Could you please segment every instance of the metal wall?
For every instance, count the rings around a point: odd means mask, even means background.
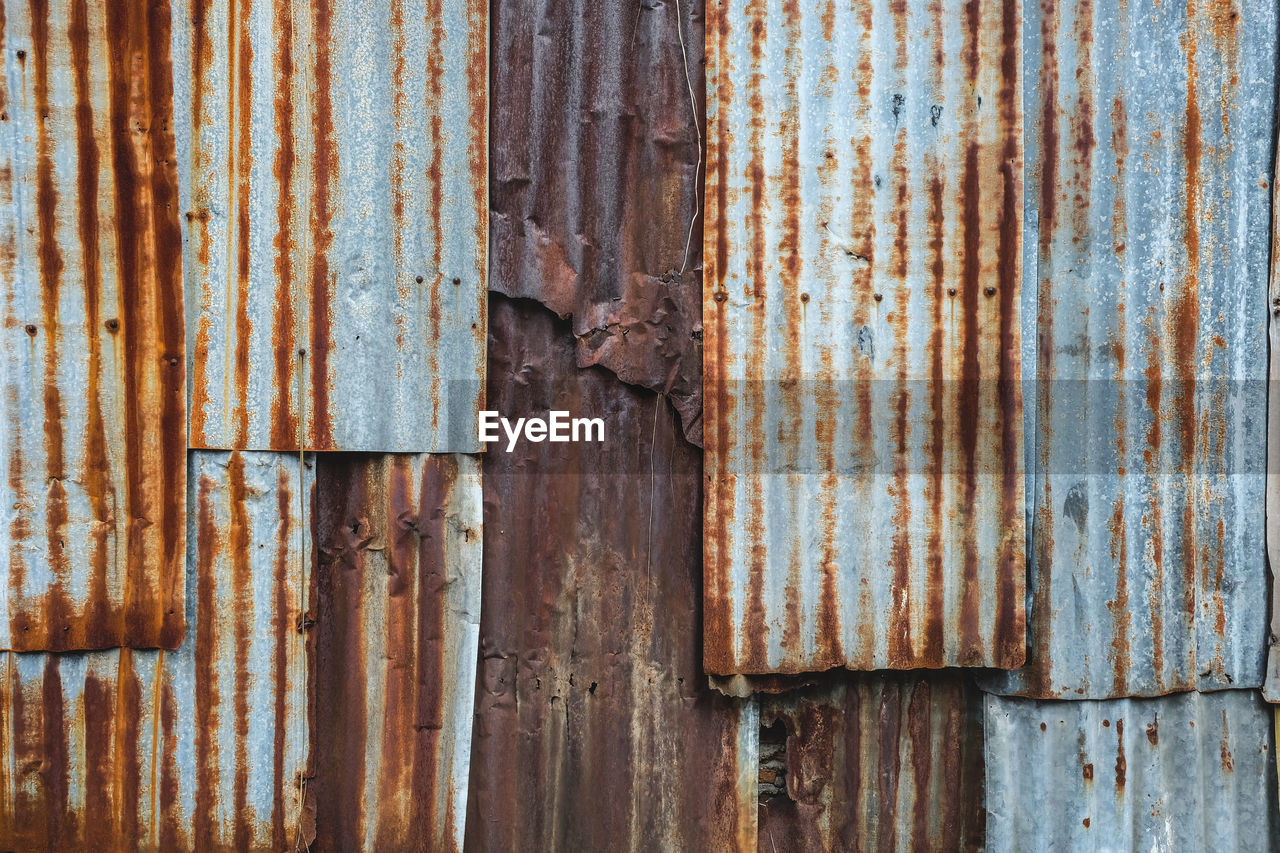
[[[0,85],[0,362],[0,563],[0,647],[22,650],[176,646],[183,636],[184,468],[184,341],[167,2],[102,4],[66,1],[10,3],[0,5],[0,42],[4,75]]]
[[[487,6],[482,0],[359,3],[348,0],[256,2],[180,0],[174,14],[176,118],[186,245],[184,259],[191,339],[191,445],[197,447],[297,449],[300,432],[308,449],[432,452],[477,450],[476,412],[483,397],[484,301],[487,260]]]
[[[485,537],[479,668],[467,822],[468,850],[753,850],[756,841],[753,746],[759,718],[708,687],[698,661],[700,453],[685,441],[671,405],[656,394],[622,384],[602,368],[577,369],[571,327],[535,302],[491,296],[488,406],[512,418],[544,413],[550,408],[599,413],[608,425],[604,444],[521,442],[512,453],[492,449],[484,458]]]
[[[120,649],[66,654],[9,653],[4,665],[5,686],[0,709],[0,847],[23,850],[279,850],[310,834],[315,809],[301,809],[311,739],[304,638],[299,629],[309,545],[302,520],[302,489],[312,492],[310,462],[302,472],[297,455],[236,453],[193,453],[189,470],[188,569],[186,573],[187,633],[177,651]]]
[[[1210,693],[1188,693],[1158,698],[1067,702],[987,697],[985,722],[987,849],[993,851],[1047,850],[1211,850],[1270,851],[1280,846],[1275,769],[1275,742],[1272,711],[1253,690]]]
[[[825,680],[822,686],[761,698],[761,780],[758,851],[898,850],[980,850],[984,840],[982,695],[958,672],[931,674],[842,674]],[[783,779],[771,778],[770,794],[763,791],[771,765],[763,759],[767,743],[782,744],[778,762]]]
[[[686,437],[701,443],[701,151],[704,88],[702,0],[667,3],[545,3],[538,0],[496,0],[491,7],[493,38],[491,203],[492,290],[511,296],[538,300],[562,317],[572,317],[579,367],[601,364],[627,382],[665,393],[679,412]]]
[[[1037,259],[1024,302],[1024,340],[1035,340],[1034,378],[1033,504],[1029,606],[1030,666],[988,685],[997,691],[1044,697],[1101,698],[1258,686],[1262,684],[1267,592],[1263,516],[1267,351],[1267,283],[1275,113],[1276,19],[1271,2],[1245,1],[1219,4],[1061,2],[1027,8],[1025,38],[1030,98],[1026,125],[1029,183],[1026,219]]]
[[[707,452],[705,664],[716,674],[946,666],[1019,667],[1024,659],[1024,511],[1019,309],[1022,127],[1020,53],[1022,5],[1016,0],[875,5],[761,3],[737,1],[708,9],[708,129],[705,432]]]
[[[317,575],[313,590],[314,634],[315,744],[316,850],[456,850],[462,847],[479,627],[482,525],[480,461],[469,456],[328,454],[317,457],[315,531]]]

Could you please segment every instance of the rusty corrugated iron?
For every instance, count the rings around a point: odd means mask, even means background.
[[[182,167],[186,284],[193,341],[190,443],[197,447],[297,449],[300,431],[308,449],[433,452],[477,450],[476,412],[483,399],[487,246],[487,86],[488,10],[484,0],[260,2],[249,0],[181,0],[175,18],[178,159]]]
[[[68,654],[9,653],[4,663],[0,729],[0,847],[19,850],[203,850],[280,851],[311,837],[315,810],[302,807],[310,737],[304,635],[299,631],[305,551],[299,457],[274,453],[196,452],[190,466],[189,562],[186,577],[187,633],[177,651],[120,649]]]
[[[961,673],[928,674],[830,674],[823,686],[760,698],[760,766],[759,851],[898,850],[982,850],[984,838],[982,696]]]
[[[468,456],[419,454],[387,456],[332,454],[318,457],[314,527],[318,560],[316,581],[314,794],[319,817],[314,850],[460,850],[463,840],[479,628],[482,512],[479,460]]]
[[[1024,658],[1024,522],[1019,310],[1022,206],[1021,7],[1019,0],[895,4],[794,2],[781,15],[763,4],[736,0],[708,9],[708,116],[705,431],[707,454],[705,664],[713,674],[793,673],[842,666],[857,669],[966,665],[1016,667]]]
[[[184,340],[167,1],[99,4],[73,0],[0,4],[0,41],[4,73],[0,94],[0,306],[4,313],[0,352],[1,433],[0,494],[4,583],[0,585],[0,648],[31,651],[114,647],[175,647],[183,634],[184,478]]]
[[[579,366],[603,365],[627,382],[666,393],[680,413],[687,438],[701,442],[701,133],[704,81],[701,0],[657,4],[600,3],[583,0],[550,6],[534,0],[499,0],[493,4],[493,136],[491,188],[492,289],[510,296],[536,299],[563,317],[572,316]]]
[[[755,745],[758,717],[708,687],[699,661],[700,587],[699,555],[700,453],[683,439],[677,417],[665,398],[622,383],[601,367],[578,369],[570,325],[535,303],[492,295],[491,299],[488,406],[511,417],[545,414],[549,407],[607,419],[606,443],[520,443],[511,454],[493,448],[484,457],[485,538],[479,676],[467,822],[467,848],[482,850],[753,850],[756,842]]]
[[[1280,848],[1280,813],[1277,809],[1275,742],[1272,711],[1254,690],[1230,690],[1213,693],[1189,693],[1146,699],[1065,701],[986,697],[985,728],[987,851],[1061,850],[1214,851],[1272,851]]]
[[[1267,599],[1264,524],[1268,256],[1276,101],[1276,18],[1274,4],[1260,0],[1227,3],[1135,4],[1055,2],[1028,8],[1026,54],[1037,83],[1028,102],[1028,226],[1038,262],[1024,305],[1024,340],[1036,340],[1036,358],[1023,358],[1035,385],[1028,667],[988,683],[994,691],[1043,697],[1104,698],[1258,686],[1262,683]]]

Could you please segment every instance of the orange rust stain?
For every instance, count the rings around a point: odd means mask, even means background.
[[[273,239],[275,280],[276,290],[272,315],[273,387],[278,391],[272,395],[270,406],[270,447],[281,450],[299,447],[297,406],[303,405],[301,400],[293,401],[293,394],[297,381],[294,370],[297,333],[295,326],[293,209],[295,204],[294,168],[295,146],[293,119],[294,62],[293,57],[293,23],[290,6],[282,3],[276,5],[273,28],[276,51],[274,117],[276,136],[281,141],[272,167],[278,190],[276,210],[276,233]],[[306,393],[299,387],[298,394]]]
[[[94,111],[90,92],[88,10],[85,0],[78,0],[71,5],[68,32],[76,102],[77,193],[76,198],[77,222],[82,255],[86,342],[87,346],[86,419],[83,450],[84,462],[83,482],[89,501],[92,521],[88,602],[89,613],[67,635],[68,647],[76,648],[85,646],[88,633],[102,634],[94,639],[109,643],[110,635],[122,636],[124,625],[108,626],[111,593],[107,588],[109,549],[113,538],[115,494],[111,479],[101,398],[102,365],[99,298],[102,286],[100,255],[98,209],[100,157],[93,126]]]
[[[195,721],[195,755],[196,775],[194,824],[191,831],[196,847],[212,850],[216,832],[215,794],[217,790],[219,741],[216,736],[220,703],[220,691],[214,668],[219,619],[214,618],[197,619],[195,634],[195,682],[201,687],[196,692]],[[203,475],[197,484],[196,533],[196,561],[197,613],[212,615],[217,613],[214,588],[218,577],[218,559],[224,548],[223,535],[216,520],[214,503],[218,486],[212,478]]]
[[[308,424],[311,434],[300,439],[307,446],[322,450],[333,448],[328,377],[328,358],[331,345],[331,292],[334,282],[328,259],[333,239],[331,227],[330,186],[337,178],[338,163],[332,118],[333,108],[331,95],[332,75],[330,48],[331,0],[312,0],[315,50],[315,106],[313,117],[315,180],[311,223],[312,267],[310,294],[310,350],[308,354],[311,371],[309,392],[312,403],[308,410]]]
[[[279,468],[275,486],[277,515],[280,525],[275,536],[276,551],[273,562],[271,619],[274,650],[272,665],[273,684],[282,686],[289,684],[289,664],[287,650],[292,641],[294,625],[289,617],[293,606],[289,586],[289,576],[294,567],[290,558],[290,546],[295,540],[292,522],[295,504],[289,477],[284,468]],[[286,727],[290,724],[285,689],[275,689],[273,697],[274,725],[272,759],[272,789],[274,793],[270,820],[273,831],[272,846],[278,850],[287,849],[289,840],[286,830],[289,817],[281,793],[289,790],[294,780],[287,776],[284,761],[286,742]]]
[[[45,0],[34,0],[31,4],[34,97],[37,123],[36,164],[36,194],[41,310],[41,339],[44,344],[43,388],[45,473],[48,488],[45,500],[46,530],[46,558],[55,581],[42,602],[38,633],[52,639],[63,633],[60,628],[69,623],[71,606],[64,588],[72,568],[64,547],[68,512],[63,481],[67,475],[65,470],[63,424],[64,409],[58,384],[59,345],[62,334],[59,305],[64,265],[61,249],[58,243],[58,213],[59,195],[54,178],[53,143],[47,130],[50,114],[49,91],[49,9]],[[30,642],[28,625],[15,639],[15,646],[21,648]],[[37,635],[34,647],[39,649],[44,638]]]
[[[250,350],[253,322],[249,314],[250,268],[250,181],[253,165],[251,125],[253,88],[252,67],[253,52],[250,35],[252,0],[229,0],[228,55],[231,59],[231,73],[233,88],[229,113],[230,131],[235,152],[229,167],[228,183],[232,188],[235,222],[233,243],[235,247],[235,340],[233,378],[233,398],[236,402],[233,415],[232,442],[235,447],[245,447],[248,438]]]
[[[1122,793],[1126,783],[1127,761],[1123,739],[1124,723],[1123,719],[1116,719],[1117,753],[1115,765],[1116,783],[1116,787],[1117,793]]]

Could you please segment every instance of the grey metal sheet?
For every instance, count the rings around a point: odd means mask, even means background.
[[[1090,701],[1045,701],[987,696],[985,719],[987,849],[991,851],[1058,850],[1129,851],[1271,851],[1280,847],[1277,804],[1273,714],[1255,690],[1190,693],[1155,698]]]
[[[174,17],[176,123],[186,244],[184,262],[191,363],[190,443],[197,447],[296,449],[301,439],[309,449],[430,452],[477,450],[476,413],[483,399],[487,246],[487,4],[481,0],[282,1],[274,3],[179,0]]]
[[[185,404],[183,308],[169,48],[169,7],[164,0],[128,3],[5,2],[0,8],[0,316],[0,649],[41,650],[175,646],[183,635],[182,566],[184,551]]]
[[[187,634],[177,651],[112,650],[71,654],[9,654],[4,664],[0,728],[0,847],[24,850],[191,849],[284,850],[314,816],[300,809],[310,747],[305,638],[298,630],[309,546],[303,522],[297,454],[196,452],[191,457],[188,571],[186,575]]]
[[[1016,0],[833,4],[731,1],[708,8],[708,160],[706,236],[704,431],[707,452],[705,664],[715,674],[971,665],[1014,667],[1024,662],[1024,504],[1019,311],[1022,191],[1021,3]]]
[[[989,681],[989,690],[1045,697],[1102,698],[1261,685],[1267,600],[1263,526],[1267,288],[1272,147],[1275,139],[1277,20],[1271,1],[1171,4],[1145,0],[1137,3],[1059,2],[1027,6],[1025,51],[1027,64],[1028,240],[1038,259],[1024,292],[1024,341],[1036,344],[1035,358],[1023,357],[1038,383],[1026,396],[1036,424],[1029,468],[1033,502],[1028,618],[1031,642],[1027,668]]]

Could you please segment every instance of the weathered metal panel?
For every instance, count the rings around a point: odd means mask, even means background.
[[[509,296],[536,299],[563,317],[572,316],[579,366],[603,365],[628,382],[665,393],[680,413],[686,437],[701,443],[701,129],[704,107],[702,0],[680,0],[674,3],[604,3],[582,0],[550,5],[538,0],[499,0],[493,3],[493,115],[496,128],[492,152],[491,211],[492,269],[490,288]]]
[[[1271,710],[1254,691],[1235,690],[1212,693],[1188,693],[1157,698],[1066,702],[987,697],[985,721],[987,849],[991,851],[1058,850],[1120,850],[1165,851],[1200,850],[1271,851],[1280,847],[1275,772],[1275,742]]]
[[[829,674],[823,686],[760,699],[761,745],[759,851],[897,850],[981,850],[984,845],[982,695],[957,672],[932,674]]]
[[[482,509],[479,459],[453,455],[370,456],[342,454],[318,457],[315,527],[318,554],[315,669],[316,727],[314,789],[318,814],[315,850],[461,850],[463,839],[479,631]]]
[[[301,523],[298,456],[268,453],[197,453],[191,458],[187,588],[187,634],[177,651],[120,649],[78,654],[9,654],[5,665],[0,745],[0,847],[25,850],[283,850],[297,837],[306,838],[314,812],[300,810],[300,778],[306,778],[309,741],[304,635],[299,632],[307,543]]]
[[[700,584],[699,557],[700,453],[683,439],[675,413],[661,396],[620,382],[603,368],[578,369],[570,325],[535,303],[491,295],[488,407],[514,417],[545,413],[549,406],[607,420],[605,443],[519,443],[511,453],[493,448],[483,458],[485,533],[479,678],[467,824],[468,850],[754,850],[756,834],[754,711],[708,688],[699,662]]]
[[[1012,0],[834,4],[732,1],[708,9],[709,92],[704,384],[707,460],[705,663],[713,674],[799,672],[842,666],[857,669],[975,665],[1014,667],[1024,662],[1024,513],[1019,311],[1021,251],[1021,2]]]
[[[300,431],[308,448],[377,451],[476,451],[476,412],[483,398],[487,248],[487,4],[481,0],[382,0],[373,4],[348,0],[257,2],[181,0],[175,22],[177,124],[186,230],[185,266],[189,324],[193,338],[190,443],[199,447],[297,449]]]
[[[1280,366],[1280,359],[1272,354],[1280,352],[1280,219],[1274,214],[1280,207],[1280,188],[1275,181],[1275,176],[1280,173],[1280,145],[1277,145],[1272,173],[1271,192],[1272,215],[1271,220],[1271,247],[1268,292],[1268,340],[1266,448],[1265,524],[1266,552],[1269,567],[1280,567],[1280,476],[1280,415]],[[1263,694],[1269,702],[1280,702],[1280,585],[1271,584],[1271,604],[1270,627],[1267,639],[1267,655]],[[1277,710],[1277,727],[1280,732],[1280,709]],[[1280,126],[1275,131],[1280,139]]]
[[[1043,697],[1102,698],[1261,685],[1267,601],[1263,523],[1268,235],[1275,117],[1276,20],[1274,4],[1265,0],[1176,4],[1146,1],[1134,4],[1058,2],[1027,8],[1028,80],[1039,80],[1028,103],[1029,227],[1036,228],[1038,298],[1024,300],[1024,337],[1037,340],[1028,668],[992,680],[991,689]]]
[[[4,76],[0,84],[0,371],[0,517],[4,541],[0,545],[0,648],[24,650],[101,648],[118,645],[174,648],[183,634],[184,479],[185,465],[184,339],[169,43],[169,6],[164,0],[118,4],[49,0],[0,3],[0,39]]]

